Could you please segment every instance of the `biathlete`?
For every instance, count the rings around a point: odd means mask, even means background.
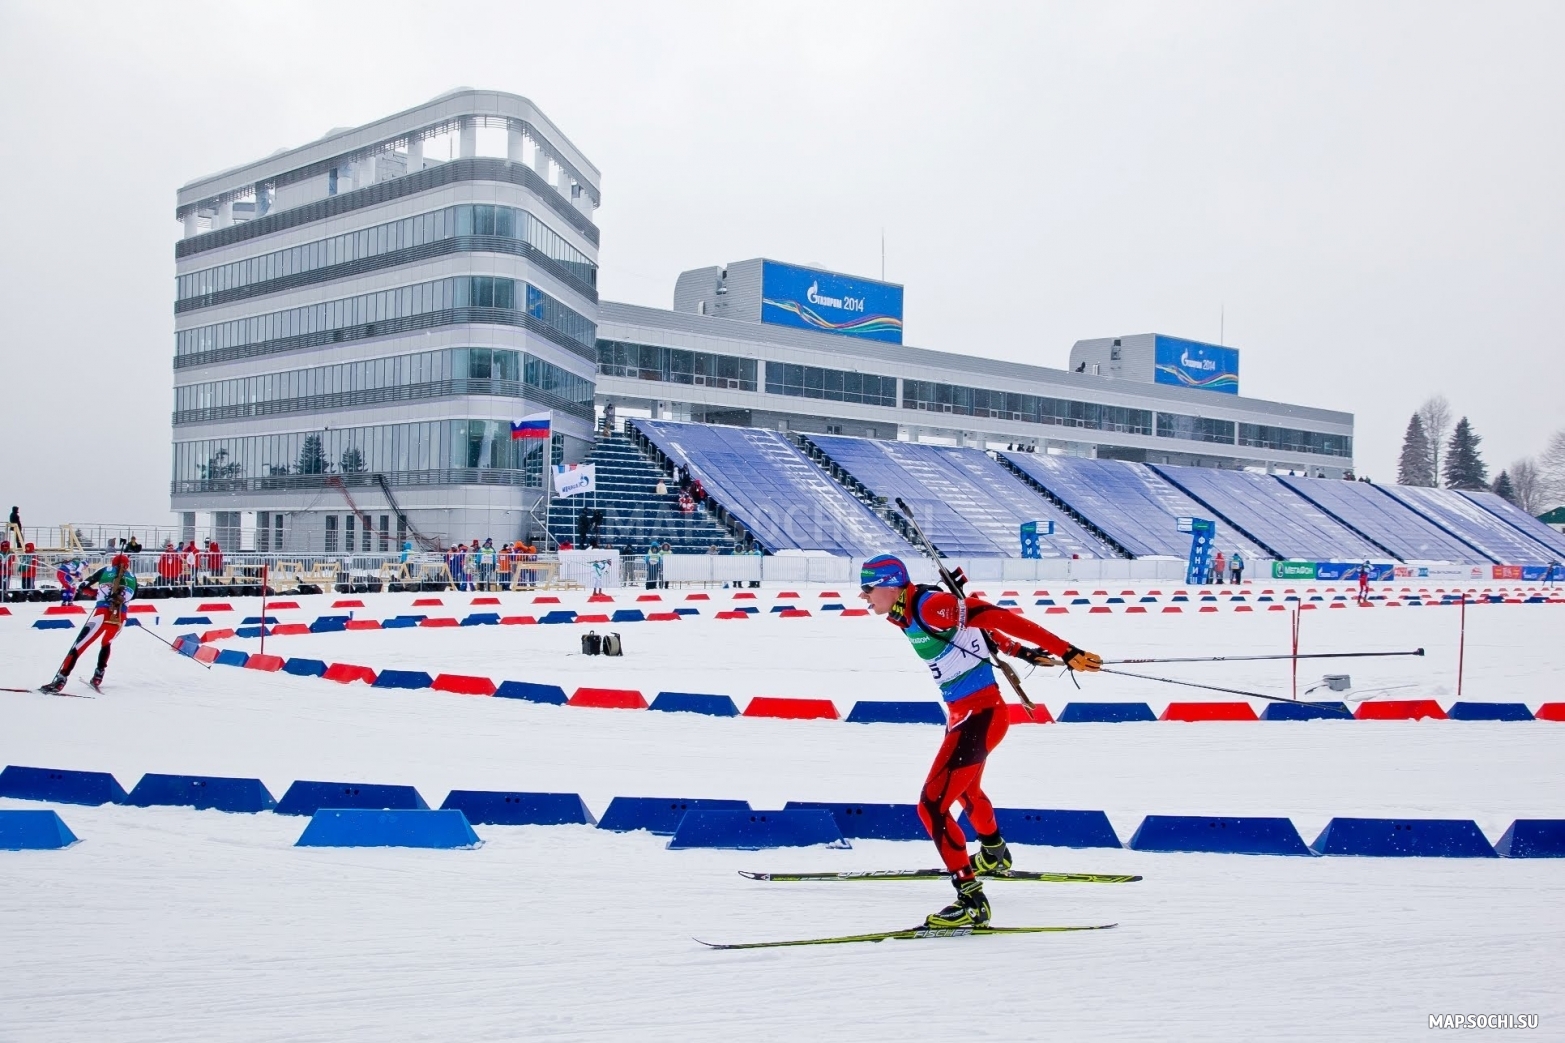
[[[861,596],[877,615],[883,615],[904,632],[939,686],[949,714],[945,736],[920,794],[918,810],[958,893],[956,902],[925,918],[929,928],[984,927],[992,914],[979,877],[1005,874],[1013,860],[999,829],[992,804],[980,786],[986,759],[1009,731],[1009,712],[997,686],[990,658],[991,643],[999,651],[1038,665],[1066,665],[1069,669],[1090,672],[1102,669],[1101,657],[1078,648],[1021,616],[971,596],[961,600],[941,588],[913,584],[904,562],[888,554],[865,561],[861,571]],[[960,800],[980,839],[979,852],[969,856],[965,837],[950,809]]]
[[[134,598],[137,590],[137,580],[130,567],[129,557],[124,554],[115,554],[109,565],[98,569],[84,580],[76,592],[77,597],[95,596],[96,601],[94,610],[77,635],[54,679],[40,688],[44,693],[58,693],[63,689],[79,658],[94,641],[101,639],[96,668],[90,683],[96,689],[101,685],[111,653],[111,644],[124,625],[128,602]]]

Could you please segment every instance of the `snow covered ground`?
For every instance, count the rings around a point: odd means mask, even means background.
[[[1565,863],[1547,860],[1284,858],[1019,848],[1020,867],[1143,873],[1143,883],[1109,886],[991,884],[997,924],[1119,922],[1109,932],[740,953],[708,951],[691,942],[808,936],[907,926],[950,898],[948,884],[762,885],[734,870],[931,866],[931,844],[856,841],[852,850],[666,851],[664,838],[572,827],[476,827],[486,843],[475,851],[294,848],[303,818],[64,804],[56,809],[84,842],[62,852],[0,852],[0,1040],[983,1039],[1422,1039],[1432,1012],[1540,1014],[1539,1038],[1565,1038]],[[744,798],[763,808],[796,799],[912,802],[939,736],[937,728],[593,710],[352,685],[193,663],[130,631],[118,640],[105,694],[94,701],[8,693],[0,704],[0,762],[111,771],[129,788],[144,771],[260,777],[277,796],[297,778],[414,784],[433,807],[453,788],[577,791],[598,814],[614,795]],[[1147,813],[1287,815],[1309,841],[1334,814],[1474,818],[1493,841],[1514,817],[1565,818],[1565,724],[1531,722],[1315,722],[1017,726],[990,764],[986,788],[1002,807],[1104,808],[1124,839]],[[550,683],[662,690],[832,698],[845,715],[855,698],[933,699],[929,680],[894,629],[874,618],[775,619],[767,590],[754,620],[710,619],[729,595],[715,590],[702,618],[622,625],[624,660],[580,657],[580,625],[420,629],[268,638],[269,654]],[[1357,691],[1409,683],[1393,696],[1455,700],[1457,612],[1449,608],[1306,611],[1301,650],[1427,647],[1426,657],[1300,665],[1300,683],[1351,672]],[[1540,703],[1565,699],[1561,604],[1469,607],[1463,698]],[[1240,612],[1035,616],[1070,640],[1110,657],[1287,651],[1288,613]],[[71,632],[31,630],[38,606],[0,618],[0,684],[33,685],[49,677]],[[1232,698],[1123,678],[1061,679],[1038,672],[1028,689],[1058,714],[1069,700]],[[1287,695],[1287,663],[1146,667],[1160,675]],[[361,618],[411,611],[411,595],[366,596]],[[278,616],[308,623],[335,599],[320,596]],[[502,613],[534,612],[530,596],[505,594]],[[466,614],[468,596],[445,595],[448,614]],[[238,601],[226,627],[259,606]]]

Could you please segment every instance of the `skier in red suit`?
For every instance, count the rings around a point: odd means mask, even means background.
[[[984,927],[991,915],[979,876],[1005,874],[1013,860],[1000,832],[992,804],[980,786],[986,759],[1008,732],[1010,715],[995,681],[989,647],[1039,665],[1063,664],[1073,670],[1092,672],[1102,668],[1102,657],[1083,651],[1022,616],[973,597],[962,599],[940,588],[913,585],[903,561],[886,554],[866,561],[861,569],[861,596],[876,614],[885,616],[905,633],[939,686],[948,709],[948,729],[920,794],[919,814],[937,847],[957,891],[957,902],[927,917],[927,928]],[[980,840],[980,850],[969,858],[965,837],[950,809],[960,800]]]

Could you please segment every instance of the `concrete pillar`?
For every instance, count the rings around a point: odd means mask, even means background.
[[[476,154],[476,123],[470,121],[463,123],[459,133],[459,158],[473,158]]]
[[[410,174],[423,170],[423,140],[421,136],[415,135],[408,140],[407,155],[407,167],[406,172]]]
[[[591,198],[583,186],[578,184],[572,186],[571,200],[577,209],[587,217],[591,218],[593,209]]]
[[[194,207],[186,212],[183,221],[183,237],[188,238],[199,234],[198,217],[197,212]]]
[[[225,228],[233,225],[233,205],[231,199],[225,199],[220,203],[214,223],[214,228]]]
[[[520,130],[513,126],[508,129],[507,140],[507,158],[509,162],[520,164],[524,162],[524,135]]]

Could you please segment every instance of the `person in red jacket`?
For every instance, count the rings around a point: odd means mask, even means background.
[[[861,571],[861,596],[877,615],[884,615],[905,634],[939,686],[948,711],[947,731],[921,791],[918,810],[957,891],[957,902],[925,918],[927,928],[984,927],[992,914],[979,876],[1005,874],[1013,863],[981,781],[987,759],[1009,730],[1009,713],[995,681],[989,646],[1039,665],[1065,664],[1069,669],[1092,672],[1102,668],[1102,659],[1071,644],[1020,615],[970,596],[962,600],[940,588],[913,585],[903,561],[887,554],[865,561]],[[950,808],[960,800],[980,839],[980,851],[969,857],[966,839]]]

